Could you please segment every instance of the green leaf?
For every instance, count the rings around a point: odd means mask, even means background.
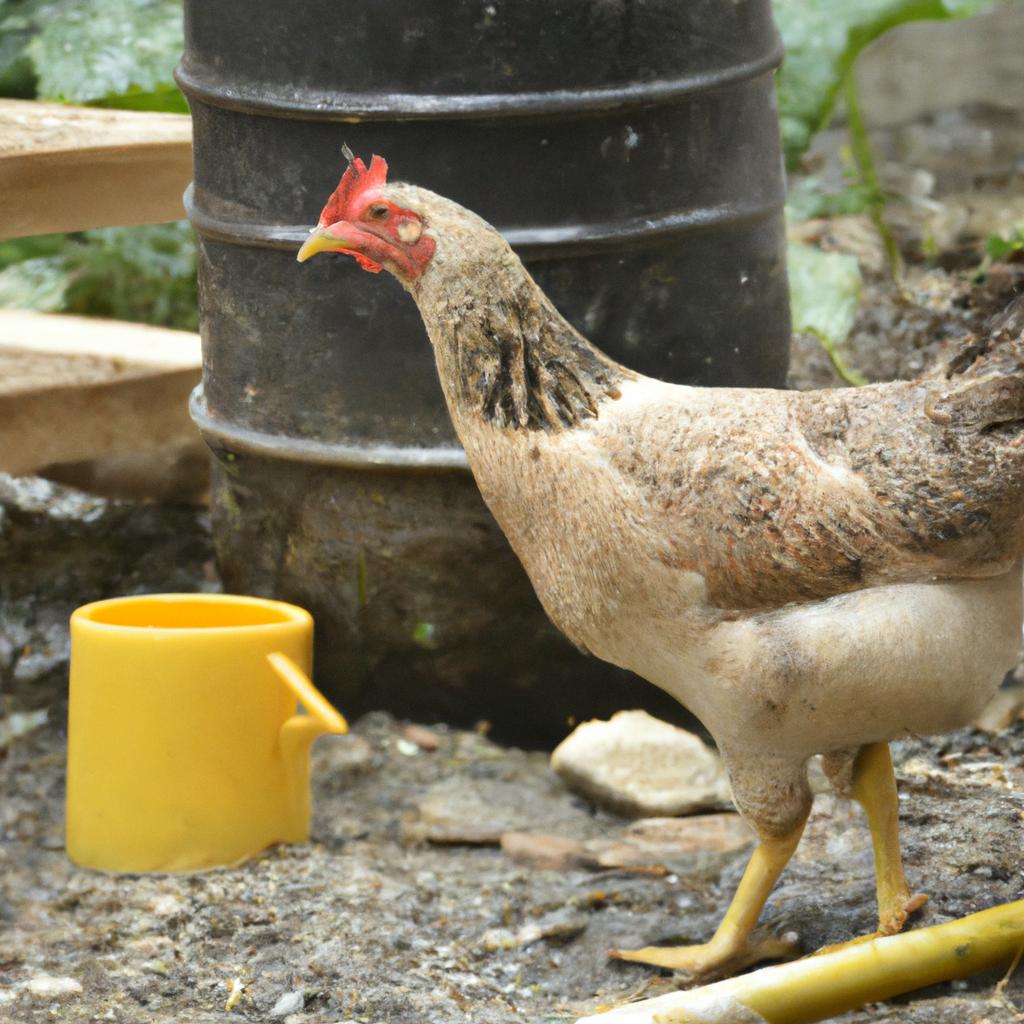
[[[788,191],[785,206],[786,222],[795,223],[815,218],[861,214],[871,211],[873,195],[869,187],[862,184],[848,186],[837,192],[822,191],[817,177],[800,178]]]
[[[167,113],[190,114],[190,109],[184,96],[176,86],[171,85],[149,92],[144,91],[140,88],[132,87],[127,93],[116,96],[107,96],[100,100],[90,101],[87,105],[118,109],[136,110]]]
[[[37,310],[44,312],[54,312],[64,309],[65,295],[70,276],[61,257],[42,257],[13,264],[0,272],[0,307]]]
[[[795,333],[813,332],[820,340],[840,374],[851,383],[864,384],[864,378],[844,367],[835,348],[846,340],[853,326],[863,284],[857,260],[851,255],[834,252],[825,252],[811,245],[791,241],[787,248],[788,267],[793,327]]]
[[[842,81],[862,48],[890,28],[914,20],[945,20],[969,16],[988,6],[989,0],[773,0],[775,17],[786,47],[786,55],[777,75],[781,130],[788,167],[794,168],[816,132],[827,125]]]
[[[187,220],[168,224],[94,230],[78,235],[37,236],[0,244],[0,263],[10,263],[0,274],[0,306],[92,315],[143,322],[189,330],[198,330],[198,302],[196,278],[196,251],[193,233]]]
[[[165,224],[85,231],[83,243],[69,250],[65,257],[71,276],[65,295],[64,311],[68,312],[144,322],[187,330],[198,331],[198,302],[196,272],[196,248],[193,232],[187,220]]]
[[[1024,249],[1024,226],[1014,229],[1009,238],[1005,238],[998,234],[989,234],[985,239],[985,253],[992,260],[1002,260]]]
[[[26,45],[39,29],[36,17],[44,0],[0,0],[0,97],[35,99],[37,78],[33,62],[24,53]]]
[[[68,244],[69,236],[65,234],[45,234],[0,241],[0,269],[13,264],[36,258],[57,255],[63,252]]]
[[[25,51],[35,63],[39,79],[39,98],[81,103],[103,101],[127,95],[163,93],[173,89],[172,72],[183,51],[182,0],[56,0],[42,8],[37,15],[41,30],[27,45]]]

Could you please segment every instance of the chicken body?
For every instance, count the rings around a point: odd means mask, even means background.
[[[910,896],[899,863],[891,766],[878,745],[895,738],[956,728],[972,720],[1016,661],[1021,645],[1024,503],[1024,308],[1018,304],[986,342],[966,349],[943,371],[920,381],[823,392],[690,388],[644,378],[600,354],[559,315],[497,232],[479,218],[446,199],[404,183],[357,188],[368,173],[357,161],[342,203],[345,178],[300,259],[324,249],[350,251],[393,272],[417,301],[431,340],[448,406],[482,494],[520,559],[551,619],[581,648],[641,675],[671,693],[698,716],[718,742],[738,806],[761,840],[733,907],[712,943],[661,959],[648,949],[630,958],[704,971],[783,952],[778,943],[755,948],[747,938],[772,884],[796,845],[811,803],[805,763],[819,753],[837,790],[864,802],[876,841],[881,931],[895,931],[921,899]]]
[[[836,552],[842,565],[816,578],[824,597],[795,598],[809,578],[779,558],[768,557],[759,576],[737,551],[745,534],[775,529],[790,534],[790,557],[812,561],[828,553],[792,546],[793,523],[777,526],[788,502],[808,513],[807,500],[835,493],[837,504],[817,507],[835,514],[845,484],[857,486],[853,471],[815,456],[777,398],[795,395],[689,389],[641,379],[622,383],[620,400],[608,399],[588,425],[521,445],[495,444],[494,426],[465,422],[460,433],[486,500],[524,565],[549,616],[578,645],[657,684],[686,705],[708,728],[721,749],[738,803],[758,832],[785,830],[806,813],[805,763],[811,755],[855,750],[864,744],[958,728],[975,718],[1019,655],[1021,640],[1021,570],[1013,549],[951,578],[934,556],[891,549],[892,564],[870,584],[857,587],[845,553]],[[753,519],[749,490],[713,475],[702,495],[694,485],[694,461],[703,461],[727,445],[733,451],[728,463],[748,472],[765,519]],[[801,490],[765,500],[762,472],[782,460]],[[740,430],[734,420],[762,412],[755,434]],[[716,590],[729,588],[733,601],[716,600]],[[712,544],[722,550],[722,562],[707,552]],[[751,454],[766,438],[774,444]]]

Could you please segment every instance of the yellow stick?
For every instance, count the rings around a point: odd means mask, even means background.
[[[1024,943],[1024,901],[1017,901],[941,925],[873,939],[830,953],[772,967],[685,992],[678,992],[623,1006],[609,1012],[581,1019],[578,1024],[805,1024],[810,1024],[861,1006],[944,981],[1008,965]]]

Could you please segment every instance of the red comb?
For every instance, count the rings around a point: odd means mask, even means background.
[[[338,187],[329,199],[321,214],[319,221],[319,227],[329,226],[341,220],[351,219],[349,213],[351,204],[361,195],[367,191],[381,188],[386,184],[387,164],[383,158],[373,155],[369,170],[359,157],[351,159],[349,165],[340,182]]]

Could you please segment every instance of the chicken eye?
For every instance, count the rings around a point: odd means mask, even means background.
[[[367,211],[367,215],[370,219],[381,222],[387,221],[390,215],[390,210],[385,204],[372,204]]]

